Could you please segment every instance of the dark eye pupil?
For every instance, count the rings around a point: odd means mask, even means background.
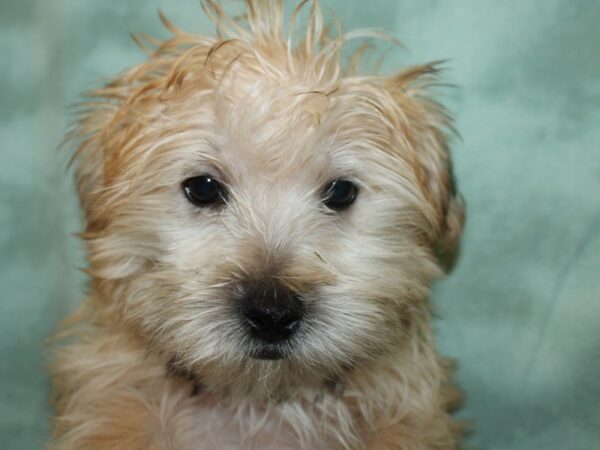
[[[185,180],[183,183],[183,189],[185,194],[190,201],[198,206],[205,206],[225,201],[224,200],[224,192],[220,184],[215,179],[208,175],[203,175],[201,176],[193,177]]]
[[[356,197],[358,190],[357,186],[353,183],[347,180],[334,180],[327,187],[324,194],[325,199],[324,200],[325,205],[332,209],[340,210],[346,208],[352,204]]]

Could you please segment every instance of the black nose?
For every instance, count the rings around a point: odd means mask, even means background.
[[[277,343],[287,340],[299,329],[303,314],[303,306],[299,295],[293,293],[289,289],[271,285],[254,285],[240,301],[243,318],[252,336],[266,342]]]

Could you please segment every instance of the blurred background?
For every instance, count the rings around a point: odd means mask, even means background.
[[[461,259],[453,275],[434,288],[439,342],[444,353],[459,360],[458,378],[468,397],[460,415],[475,424],[470,440],[474,449],[547,450],[592,450],[600,446],[600,2],[592,0],[456,0],[323,0],[324,7],[333,9],[346,28],[382,27],[407,46],[387,53],[383,66],[385,72],[413,63],[448,58],[445,80],[458,85],[445,100],[455,115],[461,137],[453,145],[457,179],[468,204],[468,218]],[[81,246],[72,234],[80,230],[80,217],[70,174],[66,168],[67,152],[57,150],[69,120],[69,107],[83,90],[145,57],[127,33],[142,32],[167,38],[156,13],[161,8],[174,23],[189,31],[212,33],[197,0],[0,0],[0,311],[0,440],[2,448],[21,450],[41,448],[49,433],[48,379],[44,371],[43,342],[64,315],[76,305],[85,288],[85,279],[77,270],[85,265]]]

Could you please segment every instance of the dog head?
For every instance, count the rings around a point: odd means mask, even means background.
[[[218,39],[187,34],[167,23],[174,36],[153,49],[148,61],[125,72],[91,95],[89,111],[84,111],[76,131],[80,141],[76,161],[81,199],[85,212],[90,271],[105,313],[143,338],[147,346],[182,371],[202,378],[209,387],[270,391],[282,386],[305,385],[335,378],[351,366],[364,365],[402,345],[425,300],[432,280],[441,274],[440,259],[455,249],[463,221],[462,207],[454,188],[446,134],[449,122],[441,107],[427,96],[425,87],[435,73],[434,65],[415,67],[391,77],[350,75],[341,65],[342,37],[330,37],[323,29],[317,6],[310,10],[307,35],[298,43],[283,37],[283,12],[272,2],[248,2],[247,26],[228,18],[217,4],[207,2],[208,10],[226,36]]]

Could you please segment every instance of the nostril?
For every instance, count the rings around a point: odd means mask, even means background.
[[[300,319],[298,318],[293,318],[284,323],[282,323],[283,328],[284,328],[291,333],[295,332],[298,328],[300,325]]]
[[[248,316],[246,317],[246,321],[251,328],[255,330],[259,330],[265,327],[265,325],[263,321],[258,317],[255,315],[251,315],[253,316]]]

